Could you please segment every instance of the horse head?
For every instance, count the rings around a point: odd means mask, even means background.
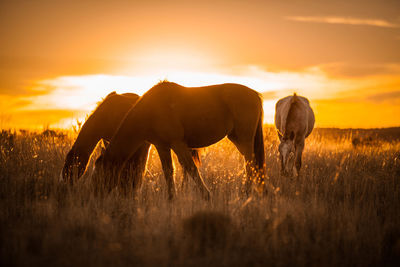
[[[60,181],[66,182],[73,183],[73,181],[78,179],[82,176],[86,169],[87,164],[89,159],[90,154],[89,156],[87,153],[83,153],[79,152],[79,150],[75,148],[72,148],[68,153],[66,157],[65,161],[60,177]]]
[[[280,154],[281,166],[281,171],[283,175],[288,176],[293,176],[293,171],[295,159],[295,149],[294,138],[294,134],[292,131],[289,136],[284,136],[282,139],[278,149]]]

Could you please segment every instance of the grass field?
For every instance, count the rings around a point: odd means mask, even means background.
[[[3,131],[0,137],[0,266],[258,266],[396,266],[400,260],[400,129],[360,130],[316,129],[306,142],[301,176],[297,178],[280,177],[277,153],[278,142],[274,129],[265,127],[265,150],[269,183],[276,187],[275,192],[263,198],[257,195],[247,198],[242,195],[241,190],[244,177],[243,159],[229,142],[225,140],[203,151],[200,171],[212,192],[212,201],[204,202],[191,180],[186,190],[180,188],[181,170],[178,163],[176,179],[178,195],[174,201],[167,201],[166,186],[156,152],[152,149],[142,189],[137,198],[119,195],[116,191],[104,197],[95,196],[90,179],[82,179],[72,187],[58,183],[59,174],[66,154],[73,143],[74,134],[61,135]]]

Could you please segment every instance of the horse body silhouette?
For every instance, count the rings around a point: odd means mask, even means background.
[[[100,140],[110,141],[116,130],[128,111],[138,100],[139,96],[131,93],[119,94],[112,92],[103,100],[89,117],[83,125],[71,149],[67,154],[61,174],[61,180],[72,182],[82,176],[86,170],[87,164],[94,148]],[[137,152],[130,157],[128,166],[132,166],[135,172],[133,175],[136,183],[140,183],[144,172],[149,150],[150,144],[143,142]]]
[[[279,100],[276,105],[275,123],[280,141],[279,149],[281,166],[281,171],[284,175],[291,176],[293,175],[294,167],[295,164],[295,170],[298,175],[302,164],[301,158],[305,142],[305,138],[309,136],[313,129],[315,121],[314,113],[309,104],[309,100],[304,97],[295,94],[292,96],[288,96]]]
[[[104,153],[96,162],[96,171],[98,164],[105,171],[115,170],[120,171],[130,156],[138,150],[143,142],[147,141],[155,146],[158,152],[167,184],[169,198],[174,198],[175,190],[173,175],[173,167],[170,150],[174,151],[185,171],[189,173],[196,183],[205,197],[209,197],[209,190],[200,175],[191,155],[191,149],[204,147],[214,144],[226,136],[231,140],[245,158],[247,175],[246,192],[250,192],[251,178],[257,175],[260,185],[265,174],[264,167],[265,160],[262,129],[263,113],[261,96],[254,90],[239,84],[226,84],[187,88],[171,82],[163,82],[156,85],[143,95],[132,109],[128,113],[112,138]],[[109,188],[114,187],[119,175],[108,177]]]

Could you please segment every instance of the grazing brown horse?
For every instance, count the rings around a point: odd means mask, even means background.
[[[64,181],[68,181],[72,184],[74,180],[80,178],[86,170],[89,159],[95,147],[100,140],[110,141],[116,130],[128,111],[138,100],[139,96],[131,93],[119,94],[112,92],[103,100],[85,122],[80,131],[71,149],[67,154],[60,178]],[[131,174],[134,179],[134,183],[140,184],[141,182],[148,155],[150,144],[143,142],[138,149],[129,159],[127,166],[131,166],[135,173]]]
[[[200,175],[191,155],[191,149],[204,147],[214,144],[226,136],[232,141],[246,160],[246,170],[248,178],[246,184],[246,192],[249,193],[252,178],[256,178],[259,184],[263,184],[263,180],[265,173],[265,161],[262,126],[263,118],[262,99],[256,91],[239,84],[226,84],[189,88],[170,82],[161,82],[153,87],[141,97],[134,107],[129,111],[101,157],[96,162],[96,175],[101,171],[105,172],[109,190],[113,188],[119,179],[121,170],[131,155],[137,152],[142,144],[147,141],[155,146],[159,154],[168,187],[169,199],[174,197],[175,191],[171,150],[174,151],[185,171],[189,173],[206,198],[210,198],[210,192]],[[113,175],[115,170],[118,175]]]
[[[315,121],[314,113],[309,104],[309,101],[304,97],[298,96],[295,94],[292,96],[288,96],[278,101],[276,105],[275,123],[280,141],[279,149],[282,175],[293,176],[293,170],[298,176],[302,163],[301,158],[305,143],[305,138],[309,136],[313,129]],[[294,170],[294,166],[297,168]]]

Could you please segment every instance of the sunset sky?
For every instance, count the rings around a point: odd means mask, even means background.
[[[13,0],[0,0],[0,128],[29,128],[58,127],[70,128],[78,119],[82,120],[106,94],[112,91],[143,93],[159,81],[165,79],[188,86],[197,86],[228,82],[242,83],[260,92],[264,95],[265,123],[273,123],[274,105],[278,99],[294,92],[309,98],[316,115],[316,124],[320,127],[379,127],[400,126],[400,0],[328,1],[311,0],[293,1],[241,1],[237,0],[211,1],[138,1],[72,0],[66,1],[44,0],[29,1]]]

